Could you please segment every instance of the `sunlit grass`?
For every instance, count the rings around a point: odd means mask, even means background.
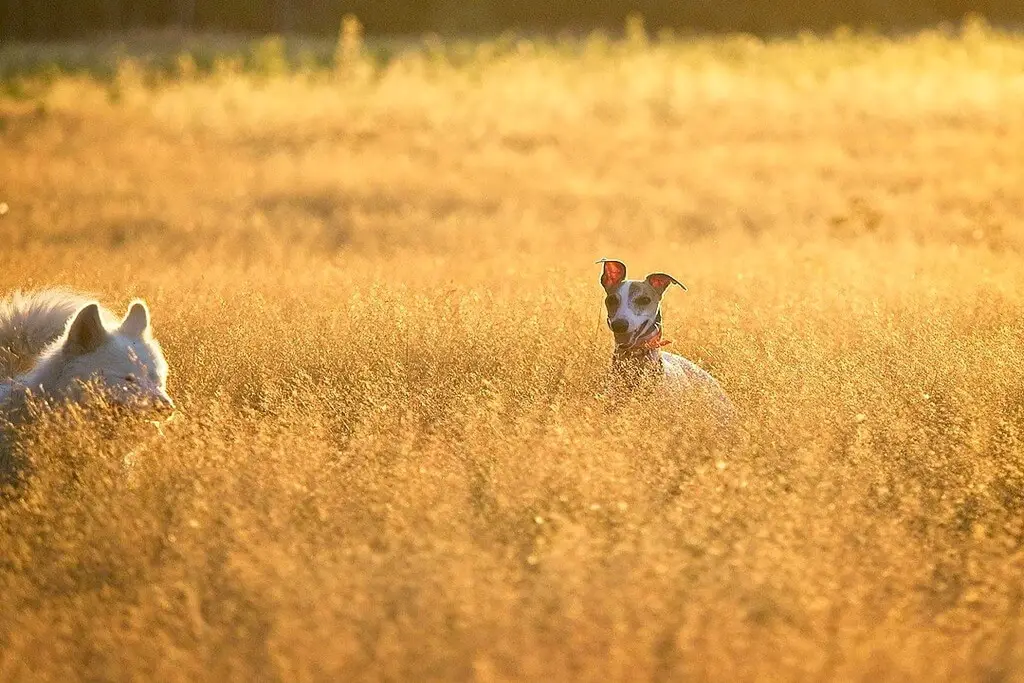
[[[117,679],[680,680],[1012,680],[1021,665],[1024,307],[1024,40],[974,24],[897,39],[854,35],[769,41],[750,38],[606,40],[430,44],[377,59],[358,40],[304,65],[289,46],[271,43],[207,61],[176,54],[165,68],[126,58],[107,74],[19,76],[21,92],[0,102],[0,291],[65,283],[96,293],[113,309],[144,295],[172,369],[169,386],[181,413],[165,427],[59,414],[25,431],[33,478],[0,512],[0,679]],[[718,377],[743,414],[736,443],[715,443],[692,403],[599,395],[610,352],[595,258],[622,258],[633,276],[666,270],[691,288],[666,296],[666,338]]]

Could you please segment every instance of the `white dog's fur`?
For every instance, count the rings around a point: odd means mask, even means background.
[[[661,338],[661,299],[668,286],[675,284],[686,290],[684,285],[665,273],[652,273],[643,280],[626,280],[626,265],[619,261],[602,259],[603,268],[601,283],[606,293],[607,322],[615,337],[615,348],[612,361],[612,378],[614,382],[632,387],[652,381],[682,394],[701,396],[706,400],[705,405],[719,422],[729,422],[735,411],[729,399],[717,381],[707,372],[685,357],[659,350],[665,343]]]
[[[103,394],[108,403],[133,408],[167,410],[173,409],[173,403],[166,391],[167,365],[158,342],[153,338],[149,311],[143,301],[133,301],[124,320],[120,321],[94,301],[72,292],[56,289],[27,294],[16,293],[7,301],[0,302],[0,417],[16,423],[24,418],[23,409],[28,398],[33,397],[49,402],[60,401],[83,402],[88,387]]]

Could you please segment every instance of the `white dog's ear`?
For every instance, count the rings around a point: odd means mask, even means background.
[[[120,327],[121,333],[129,336],[140,337],[144,334],[149,327],[150,323],[150,314],[148,308],[144,302],[140,300],[136,300],[131,305],[128,313]]]
[[[65,348],[74,353],[88,353],[97,349],[106,341],[108,334],[102,322],[97,303],[92,303],[80,310],[70,328],[67,337]]]
[[[686,291],[687,287],[671,276],[664,273],[651,273],[646,278],[646,282],[650,285],[661,295],[669,286],[673,284],[677,285]]]
[[[601,259],[596,262],[603,264],[603,270],[600,282],[602,286],[606,289],[619,284],[625,280],[626,276],[626,265],[620,261],[608,259]]]

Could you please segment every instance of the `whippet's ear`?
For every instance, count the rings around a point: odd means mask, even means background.
[[[687,287],[671,276],[664,273],[651,273],[646,278],[646,282],[650,285],[657,291],[660,296],[668,287],[673,284],[677,285],[687,292]]]
[[[625,280],[626,276],[626,265],[620,261],[608,259],[601,259],[595,262],[603,264],[603,270],[600,282],[602,286],[606,289],[619,284]]]
[[[91,352],[97,349],[106,341],[108,334],[102,322],[97,303],[92,303],[81,309],[70,326],[65,344],[65,348],[71,352],[83,354]]]
[[[135,300],[131,305],[128,313],[120,327],[120,332],[125,335],[137,337],[142,337],[150,325],[150,313],[145,303],[140,300]]]

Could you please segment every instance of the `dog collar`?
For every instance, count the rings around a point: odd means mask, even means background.
[[[655,333],[641,340],[635,341],[627,345],[621,345],[616,347],[616,353],[622,355],[628,355],[634,353],[647,352],[671,344],[671,341],[662,339],[662,330],[658,326]]]

